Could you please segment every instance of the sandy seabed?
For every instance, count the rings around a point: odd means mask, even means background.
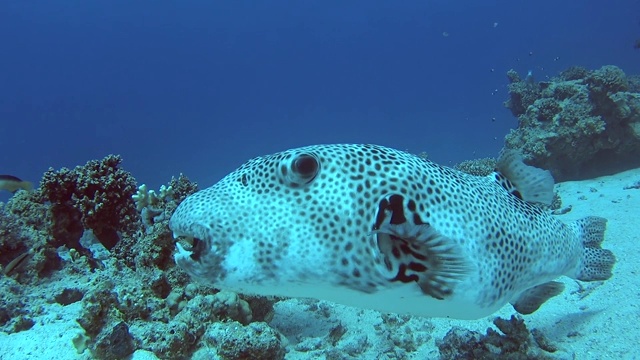
[[[571,206],[573,210],[558,217],[567,223],[585,216],[600,216],[609,219],[603,247],[612,250],[618,258],[612,278],[604,282],[582,283],[566,278],[558,279],[566,284],[565,292],[545,303],[536,313],[524,317],[528,328],[537,328],[545,334],[549,341],[559,348],[554,357],[565,359],[640,359],[640,229],[640,189],[624,189],[640,180],[640,168],[613,175],[589,180],[560,183],[556,185],[564,207]],[[375,311],[357,309],[320,301],[318,305],[324,308],[324,315],[308,311],[309,302],[305,300],[292,299],[276,303],[274,317],[270,325],[289,338],[289,350],[285,359],[306,359],[319,356],[311,351],[317,338],[325,336],[330,329],[341,323],[347,331],[340,341],[344,350],[353,347],[367,347],[357,358],[378,360],[393,340],[393,334],[380,330],[381,314]],[[50,303],[43,316],[34,319],[36,324],[29,330],[12,334],[0,333],[0,360],[37,359],[57,360],[68,359],[91,359],[88,350],[79,355],[71,340],[81,329],[75,320],[80,312],[81,302],[65,306]],[[420,334],[419,347],[407,355],[407,359],[436,359],[439,355],[434,339],[441,339],[454,325],[484,333],[488,327],[494,327],[492,321],[497,315],[508,319],[515,311],[508,305],[492,316],[474,321],[466,321],[439,319],[412,318],[404,323],[400,329],[407,333]],[[131,359],[156,359],[152,353],[138,350]]]

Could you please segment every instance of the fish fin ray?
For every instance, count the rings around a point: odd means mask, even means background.
[[[551,205],[554,197],[554,179],[549,171],[526,165],[523,161],[521,154],[514,150],[504,150],[499,157],[497,165],[497,179],[506,190],[525,201],[533,203],[540,203],[546,205]],[[503,182],[501,177],[505,178],[508,182]]]
[[[427,224],[413,225],[406,223],[398,225],[386,223],[374,232],[378,237],[378,245],[384,256],[388,272],[392,276],[391,281],[416,282],[424,293],[437,299],[445,299],[452,294],[456,283],[470,272],[470,267],[457,244],[452,240],[444,236]]]
[[[516,300],[510,303],[519,314],[527,315],[532,313],[539,309],[540,306],[549,299],[561,293],[565,287],[563,283],[554,281],[550,281],[527,289],[520,293]]]
[[[575,221],[572,225],[584,245],[583,252],[577,272],[574,277],[578,280],[585,281],[596,281],[609,279],[612,275],[612,269],[616,261],[614,254],[609,250],[600,248],[603,240],[607,221],[605,218],[590,216]]]

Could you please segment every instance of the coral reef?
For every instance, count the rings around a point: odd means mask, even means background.
[[[144,185],[140,186],[135,194],[130,195],[135,204],[136,209],[139,209],[143,227],[138,229],[146,234],[143,236],[125,236],[112,250],[115,257],[121,260],[131,268],[147,268],[152,266],[164,271],[173,266],[172,252],[174,247],[173,237],[168,227],[169,218],[180,202],[189,195],[197,191],[198,187],[196,183],[192,182],[185,176],[181,174],[178,178],[173,177],[168,184],[162,186],[159,196]],[[186,275],[178,275],[185,278],[181,280],[186,282]]]
[[[0,212],[0,264],[4,265],[3,273],[7,274],[13,270],[11,269],[7,269],[7,265],[15,259],[18,255],[26,253],[29,249],[27,246],[28,242],[28,236],[23,233],[23,229],[18,222],[16,216],[11,213]]]
[[[3,267],[3,273],[10,276],[20,283],[24,284],[36,282],[40,277],[47,277],[51,272],[61,268],[62,263],[51,243],[51,222],[47,206],[38,201],[38,196],[34,192],[20,191],[13,196],[0,212],[0,263]]]
[[[45,315],[50,304],[66,307],[80,305],[76,320],[78,328],[69,345],[75,347],[79,356],[89,356],[96,359],[122,359],[137,351],[149,351],[164,359],[185,359],[197,353],[226,359],[255,358],[283,358],[285,346],[279,334],[263,322],[271,318],[274,300],[262,297],[248,297],[195,284],[175,264],[172,257],[174,241],[168,226],[169,218],[180,202],[197,190],[197,185],[182,174],[165,185],[156,193],[142,186],[136,191],[136,182],[132,175],[120,168],[122,158],[111,155],[101,160],[95,160],[74,169],[48,170],[43,176],[40,187],[33,192],[19,191],[0,209],[0,287],[5,290],[0,295],[0,331],[10,334],[30,329],[38,317]]]
[[[119,240],[119,232],[130,234],[136,230],[136,220],[140,218],[131,195],[135,194],[135,180],[130,174],[118,167],[122,160],[119,156],[110,155],[99,161],[89,161],[85,166],[79,166],[72,170],[65,168],[56,171],[51,168],[44,174],[38,191],[44,201],[51,203],[51,210],[54,221],[54,227],[59,228],[62,233],[71,233],[79,240],[82,228],[91,229],[103,245],[108,249],[113,248]],[[68,231],[70,227],[78,231]]]
[[[495,158],[480,158],[482,159],[467,160],[453,166],[453,168],[466,173],[477,176],[487,176],[496,169],[497,161]]]
[[[528,331],[521,317],[512,316],[509,320],[498,318],[494,319],[494,325],[503,333],[501,334],[489,327],[485,335],[457,327],[451,329],[443,339],[435,341],[440,353],[440,359],[511,359],[515,360],[534,359],[552,359],[550,355],[558,350],[537,330]]]
[[[25,287],[18,284],[14,279],[4,276],[0,277],[0,286],[3,290],[0,294],[0,324],[0,330],[11,333],[25,330],[23,326],[25,320],[29,320],[33,317],[29,313],[28,306],[25,302]]]
[[[284,359],[285,351],[285,347],[280,335],[265,323],[261,322],[256,322],[245,326],[237,322],[218,322],[209,327],[203,337],[203,341],[206,345],[200,353],[195,353],[193,359],[210,359],[212,354],[208,347],[215,348],[218,356],[225,360],[258,359],[268,359],[279,360]]]
[[[531,165],[550,170],[557,181],[569,180],[601,175],[640,166],[640,97],[636,79],[627,77],[622,70],[614,66],[604,66],[594,72],[580,67],[572,67],[561,73],[559,77],[543,82],[534,82],[529,78],[523,80],[512,69],[508,73],[510,98],[504,103],[518,119],[519,126],[505,137],[505,148],[519,149]]]
[[[174,211],[178,204],[184,200],[187,196],[192,194],[198,190],[197,184],[192,182],[185,176],[182,174],[177,178],[173,177],[168,185],[162,185],[158,192],[151,190],[144,184],[140,185],[136,193],[132,197],[136,205],[136,209],[141,212],[142,220],[147,228],[151,227],[154,223],[159,222],[166,218]]]

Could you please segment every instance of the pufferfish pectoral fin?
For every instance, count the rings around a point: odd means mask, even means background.
[[[563,283],[551,281],[527,289],[522,292],[515,301],[511,302],[512,305],[517,312],[524,315],[530,314],[534,312],[545,302],[549,299],[561,293],[565,287]]]
[[[386,223],[373,233],[377,236],[378,247],[383,258],[386,272],[390,281],[407,283],[414,282],[418,284],[423,293],[438,299],[444,299],[452,294],[456,283],[463,277],[470,272],[470,267],[455,242],[439,233],[428,224],[413,225],[406,223],[399,225]]]

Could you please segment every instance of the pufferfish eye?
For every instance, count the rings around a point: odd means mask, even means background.
[[[311,183],[316,177],[320,170],[320,160],[314,155],[306,153],[301,154],[298,154],[290,158],[282,159],[284,160],[280,165],[278,175],[283,183],[293,188],[298,188]]]
[[[312,179],[317,174],[319,167],[319,162],[314,156],[306,154],[302,154],[297,157],[293,162],[292,167],[293,171],[303,178],[308,179]]]

